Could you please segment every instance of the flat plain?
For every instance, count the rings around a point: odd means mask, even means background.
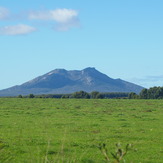
[[[108,150],[108,155],[112,163],[114,160],[110,152],[115,153],[116,148],[115,144],[118,143],[122,144],[121,148],[125,149],[126,144],[132,144],[133,148],[124,158],[127,163],[163,163],[163,100],[149,100],[107,99],[43,99],[35,98],[31,99],[27,98],[0,98],[0,162],[27,163],[64,162],[72,162],[101,163],[106,162],[105,158],[99,149],[99,144],[105,143]]]

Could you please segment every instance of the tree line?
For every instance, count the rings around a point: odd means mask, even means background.
[[[146,88],[142,89],[142,91],[138,94],[137,94],[133,92],[129,93],[123,92],[115,92],[101,93],[97,91],[94,91],[90,93],[84,91],[80,91],[69,94],[52,94],[34,95],[35,94],[24,95],[26,96],[20,95],[16,97],[21,98],[68,98],[85,99],[115,99],[113,98],[120,99],[163,99],[163,87],[152,87],[148,89]]]
[[[70,94],[51,94],[35,95],[33,94],[25,95],[26,96],[20,95],[16,97],[20,98],[64,98],[62,99],[67,98],[85,99],[101,99],[108,98],[106,99],[119,98],[128,98],[129,94],[130,93],[118,92],[113,92],[105,93],[101,93],[97,91],[94,91],[90,93],[83,91],[77,91],[79,92],[75,92]]]
[[[128,98],[131,99],[163,99],[163,87],[152,87],[148,89],[144,88],[139,94],[137,94],[133,92],[129,93],[129,94]]]

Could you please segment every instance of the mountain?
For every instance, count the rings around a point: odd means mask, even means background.
[[[74,70],[68,71],[64,69],[56,69],[48,73],[38,77],[21,85],[16,86],[6,89],[0,91],[0,96],[15,96],[21,94],[21,95],[36,94],[60,94],[71,93],[82,90],[88,92],[96,91],[103,92],[133,92],[138,93],[144,88],[142,87],[137,85],[120,79],[113,79],[95,69],[96,68],[89,68],[91,67],[81,70]]]

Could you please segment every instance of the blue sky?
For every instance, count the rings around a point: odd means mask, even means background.
[[[93,67],[113,78],[118,78],[139,84],[145,87],[159,86],[163,86],[163,10],[163,0],[88,0],[90,1],[82,0],[22,0],[1,0],[0,7],[0,77],[1,75],[0,89],[2,89],[21,84],[25,82],[50,71],[57,68],[64,68],[68,70],[80,70],[89,67]]]

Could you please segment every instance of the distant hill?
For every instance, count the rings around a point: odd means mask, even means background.
[[[88,92],[96,91],[103,92],[133,92],[138,93],[144,88],[140,86],[120,79],[113,79],[95,69],[96,68],[86,68],[82,70],[74,70],[68,71],[64,69],[56,69],[43,75],[36,78],[21,85],[16,86],[6,89],[0,91],[0,96],[15,96],[21,94],[21,95],[36,94],[58,94],[71,93],[82,90]]]

